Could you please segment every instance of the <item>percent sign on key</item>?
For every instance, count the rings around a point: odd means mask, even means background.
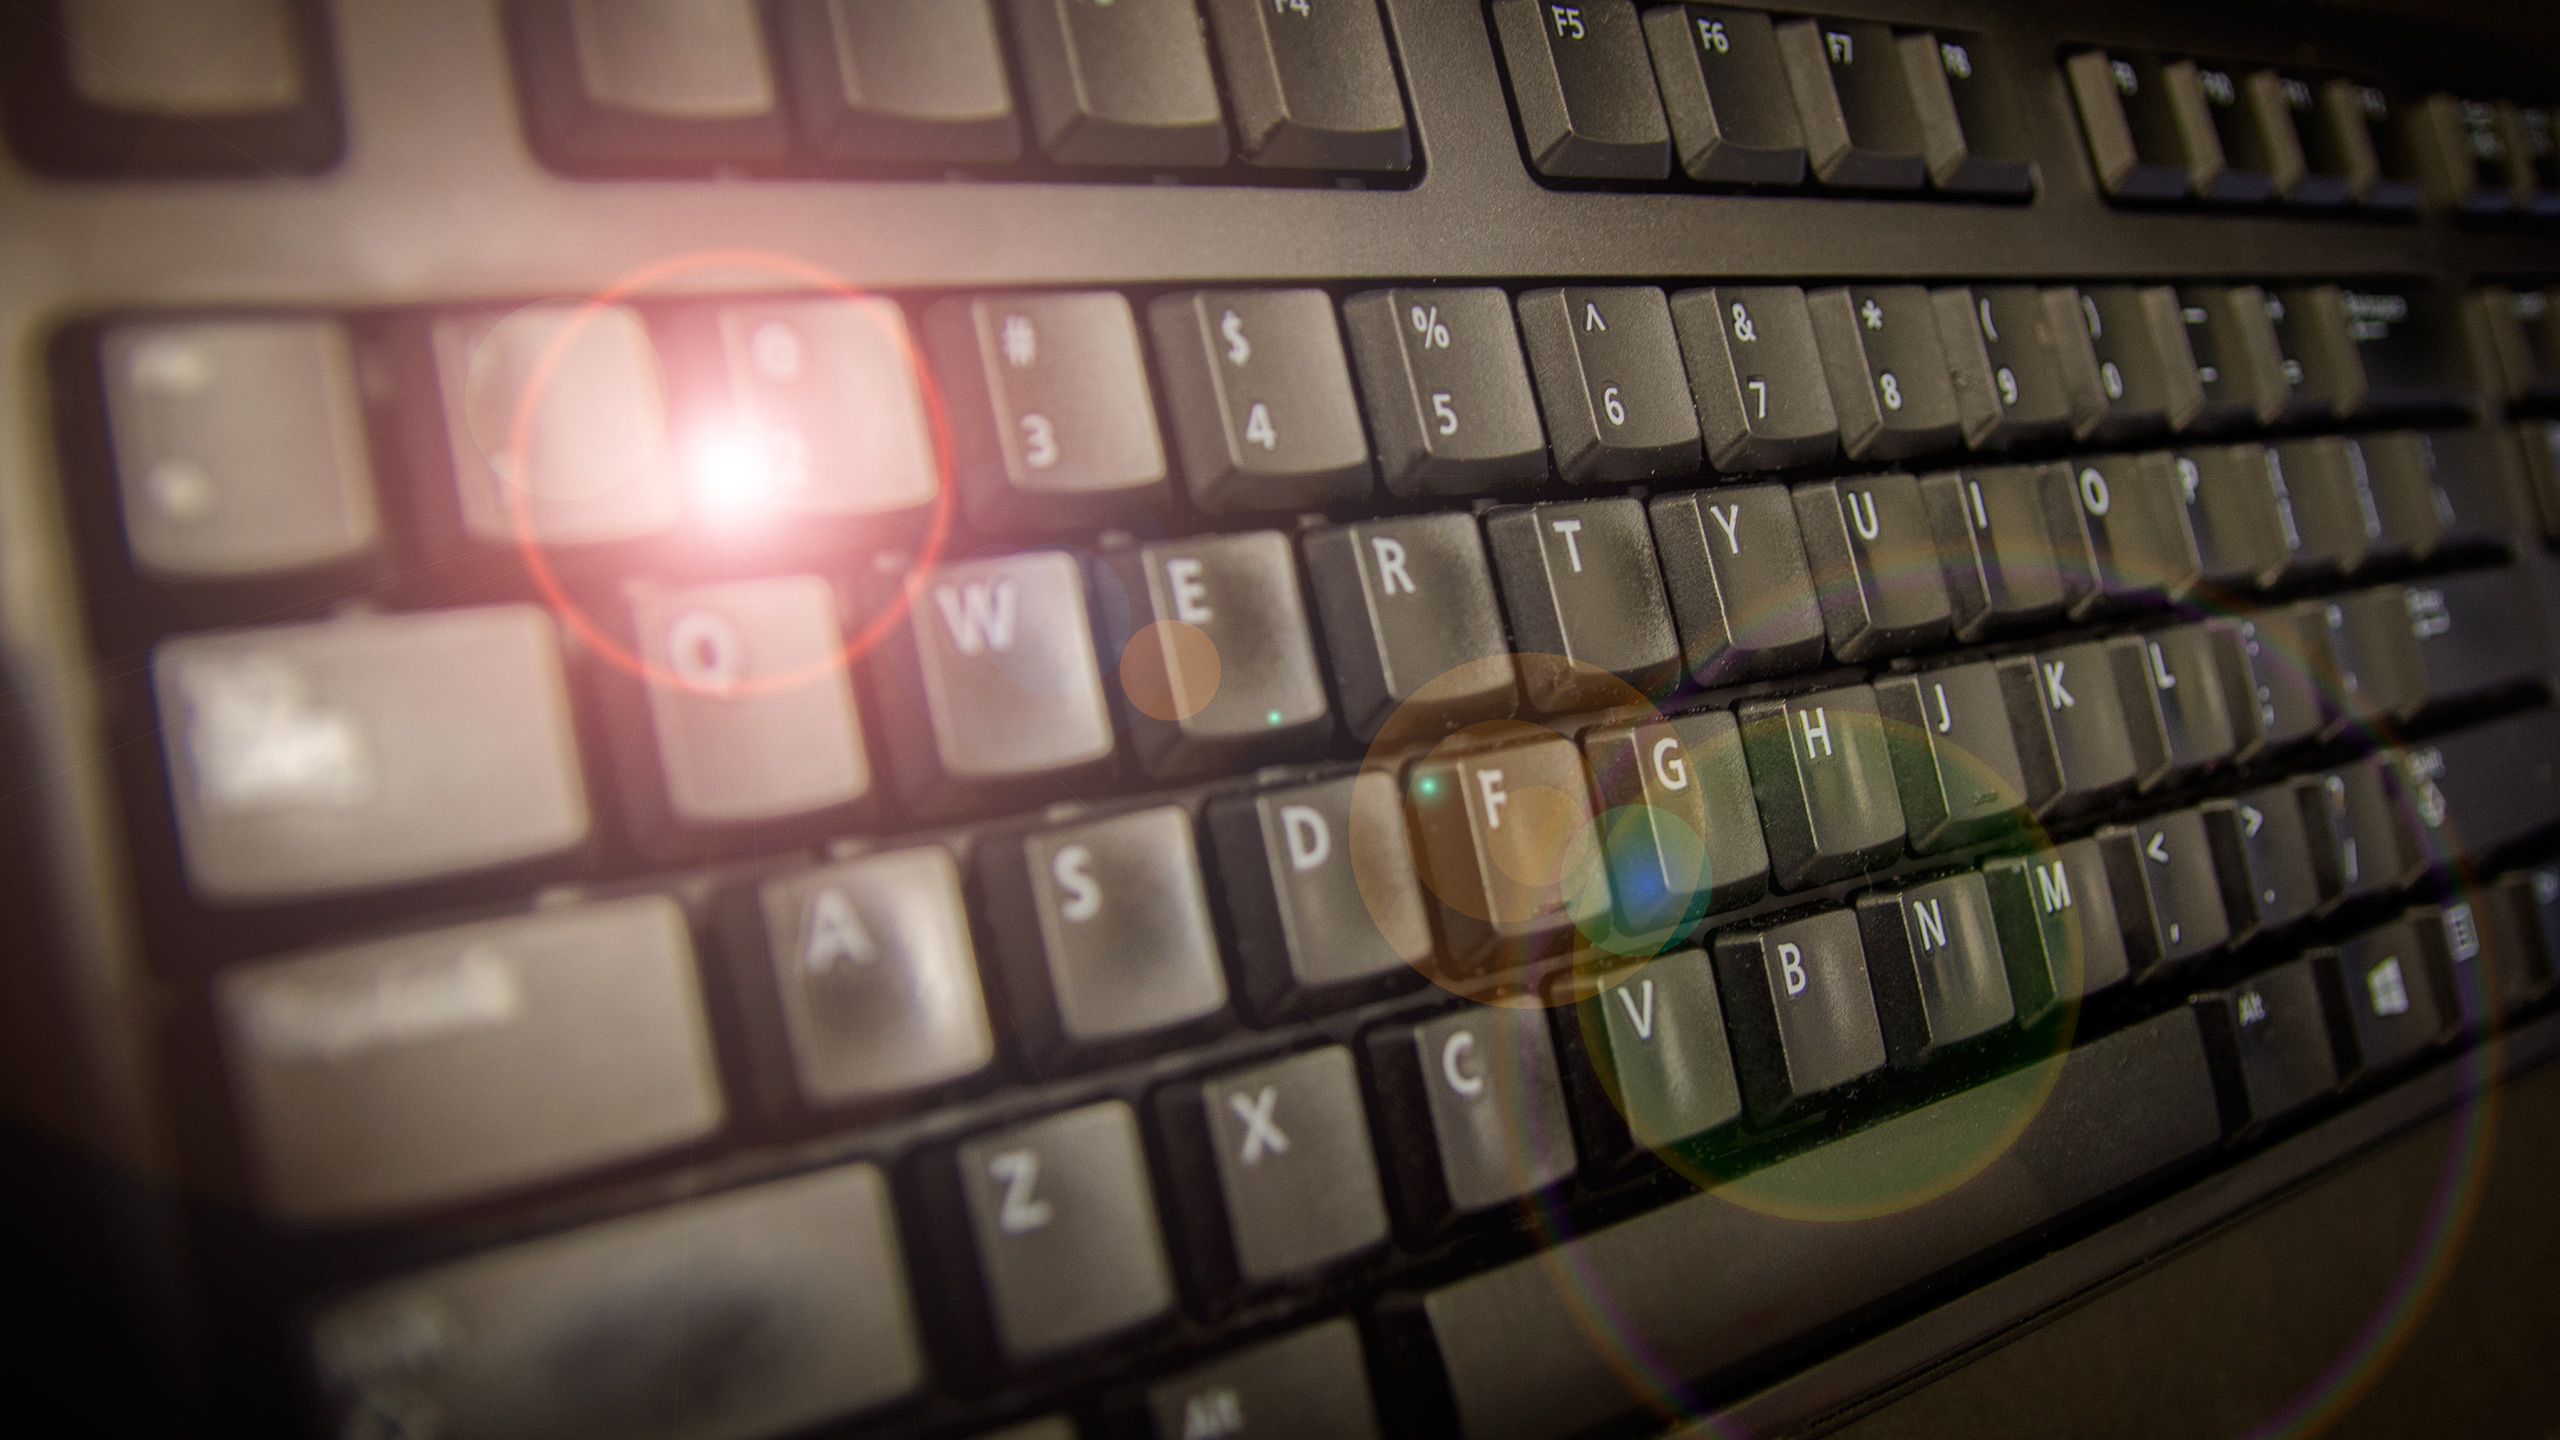
[[[1410,316],[1413,329],[1423,337],[1424,348],[1450,348],[1451,334],[1449,328],[1439,320],[1436,306],[1426,308],[1417,304],[1411,309]]]

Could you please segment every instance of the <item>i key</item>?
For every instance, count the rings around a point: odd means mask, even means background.
[[[1496,0],[1491,15],[1503,50],[1522,131],[1533,165],[1544,175],[1570,178],[1659,180],[1668,173],[1670,134],[1655,91],[1647,48],[1632,0]]]
[[[1529,704],[1547,713],[1621,705],[1634,693],[1655,697],[1680,673],[1681,650],[1660,581],[1644,507],[1631,497],[1564,504],[1497,508],[1486,517],[1485,528],[1509,616]]]
[[[1675,329],[1700,419],[1710,465],[1726,474],[1818,464],[1831,458],[1838,448],[1840,428],[1803,291],[1793,286],[1700,289],[1680,292],[1671,298]]]
[[[1765,1123],[1782,1117],[1830,1091],[1884,1067],[1887,1057],[1856,916],[1849,910],[1833,910],[1768,929],[1724,933],[1714,949],[1717,973],[1745,1101],[1754,1120]]]
[[[1531,485],[1544,476],[1545,440],[1507,295],[1499,288],[1401,289],[1358,293],[1342,305],[1385,483],[1399,498],[1461,494]]]
[[[1108,561],[1130,613],[1131,637],[1120,655],[1115,687],[1137,756],[1150,773],[1166,777],[1236,769],[1319,750],[1334,729],[1290,546],[1280,533],[1264,532],[1225,536],[1207,535],[1120,551]]]
[[[1162,297],[1150,305],[1149,316],[1189,494],[1200,508],[1211,513],[1303,509],[1365,499],[1371,490],[1369,450],[1331,299],[1319,290],[1199,291]]]
[[[949,397],[963,491],[977,523],[996,530],[1087,525],[1136,508],[1160,507],[1166,496],[1166,465],[1133,314],[1125,297],[1111,292],[979,296],[946,300],[927,313],[926,330],[944,395]]]
[[[1702,687],[1811,668],[1822,656],[1826,633],[1789,493],[1783,486],[1767,485],[1655,497],[1647,507],[1689,674]]]
[[[1806,297],[1840,429],[1842,451],[1852,459],[1890,460],[1951,448],[1961,443],[1963,426],[1928,291],[1918,286],[1831,287],[1813,292]]]
[[[1357,735],[1373,739],[1393,719],[1426,730],[1508,715],[1518,703],[1517,682],[1477,524],[1467,514],[1406,517],[1317,529],[1302,542],[1345,720]]]
[[[1916,480],[1900,474],[1799,486],[1794,494],[1806,552],[1833,653],[1844,661],[1907,652],[1944,639],[1951,624],[1951,611],[1937,550]]]
[[[1876,696],[1867,686],[1856,686],[1779,700],[1756,701],[1743,705],[1738,716],[1769,852],[1773,882],[1781,889],[1800,890],[1860,874],[1890,859],[1901,847],[1905,830]]]
[[[2048,529],[2047,507],[2054,477],[2040,467],[2010,466],[1931,475],[1920,480],[1921,497],[1939,553],[1957,639],[1968,642],[2059,618],[2068,600],[2061,555]]]
[[[1637,481],[1696,473],[1702,457],[1698,419],[1684,376],[1669,308],[1661,291],[1650,286],[1606,289],[1546,289],[1523,294],[1518,303],[1520,325],[1536,380],[1557,471],[1568,481]]]

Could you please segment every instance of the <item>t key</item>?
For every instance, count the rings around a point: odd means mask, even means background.
[[[1375,290],[1346,299],[1343,309],[1385,483],[1398,497],[1461,494],[1531,485],[1545,476],[1545,441],[1507,295],[1498,288]]]
[[[1500,577],[1530,704],[1548,713],[1624,704],[1631,688],[1648,696],[1658,695],[1679,672],[1680,651],[1661,585],[1643,505],[1631,498],[1617,498],[1568,504],[1498,508],[1486,518],[1486,533]]]

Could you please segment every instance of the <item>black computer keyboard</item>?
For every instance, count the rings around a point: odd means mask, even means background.
[[[1963,1322],[1915,1323],[2030,1256],[2073,1255],[2091,1285],[2439,1104],[2553,1044],[2560,774],[2551,635],[2560,498],[2560,187],[2544,58],[2455,31],[2321,11],[2179,13],[1900,0],[1817,15],[1623,0],[484,0],[49,0],[0,12],[0,282],[6,647],[32,880],[19,1013],[58,1036],[57,1123],[149,1194],[103,1235],[192,1338],[129,1363],[174,1374],[172,1422],[234,1434],[1176,1437],[1635,1434],[1727,1406],[1795,1433],[2069,1295],[2028,1286]]]

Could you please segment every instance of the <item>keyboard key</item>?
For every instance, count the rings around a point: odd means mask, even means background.
[[[1411,167],[1412,148],[1394,67],[1375,5],[1272,6],[1257,0],[1209,0],[1205,7],[1218,48],[1243,158],[1251,164],[1273,168],[1401,172]]]
[[[2156,631],[2143,638],[2152,703],[2156,705],[2165,736],[2168,776],[2177,781],[2229,764],[2258,745],[2261,729],[2259,712],[2245,690],[2230,693],[2246,683],[2246,664],[2237,630],[2228,621],[2211,621]]]
[[[2185,286],[2176,291],[2189,352],[2202,394],[2202,406],[2185,428],[2193,433],[2274,425],[2288,405],[2290,393],[2264,292],[2256,286]]]
[[[2441,923],[2417,923],[2414,916],[2400,918],[2348,941],[2335,952],[2315,956],[2313,962],[2342,1043],[2336,1047],[2344,1082],[2357,1083],[2384,1075],[2430,1048],[2447,1027],[2430,977],[2443,957],[2444,932]]]
[[[2122,201],[2162,202],[2186,199],[2199,180],[2210,183],[2212,174],[2196,175],[2197,150],[2211,135],[2193,136],[2182,126],[2164,63],[2155,56],[2137,53],[2117,55],[2091,49],[2067,57],[2065,71],[2100,184],[2109,197]]]
[[[1605,988],[1558,1013],[1556,1038],[1569,1057],[1566,1071],[1587,1170],[1614,1171],[1643,1152],[1680,1145],[1741,1118],[1742,1104],[1710,956],[1690,949],[1656,958],[1610,978]]]
[[[715,492],[704,483],[696,502],[715,519],[740,520],[778,512],[809,517],[858,517],[914,509],[932,503],[941,486],[940,466],[914,371],[918,361],[900,308],[884,299],[823,299],[735,302],[719,306],[717,323],[742,444],[768,446],[761,485],[738,493]]]
[[[1228,141],[1200,22],[1191,0],[1122,0],[1108,7],[1077,0],[1009,0],[1016,56],[1041,149],[1060,163],[1141,169],[1219,166],[1228,159]]]
[[[1793,698],[1754,701],[1741,706],[1739,720],[1770,856],[1772,880],[1781,890],[1800,890],[1858,875],[1891,859],[1901,848],[1905,829],[1888,754],[1888,742],[1874,692],[1862,684]]]
[[[1,103],[11,151],[30,169],[49,176],[123,179],[149,176],[314,174],[333,168],[343,151],[343,125],[331,62],[333,52],[326,7],[308,0],[204,0],[176,5],[147,0],[77,0],[73,3],[0,13],[0,52],[13,58]]]
[[[123,325],[106,330],[98,346],[127,550],[137,570],[171,580],[244,576],[340,561],[379,544],[381,530],[350,348],[343,328],[331,321],[215,320]]]
[[[2395,779],[2405,786],[2405,815],[2417,822],[2420,854],[2427,861],[2487,860],[2560,822],[2560,712],[2532,710],[2397,753]]]
[[[2242,81],[2264,148],[2276,198],[2292,206],[2330,208],[2351,203],[2355,187],[2355,159],[2344,152],[2322,112],[2315,85],[2308,79],[2272,70],[2255,70]]]
[[[1411,1246],[1425,1242],[1461,1221],[1570,1178],[1576,1166],[1567,1114],[1544,1010],[1472,1005],[1424,1022],[1387,1024],[1368,1031],[1363,1039],[1383,1134],[1379,1152],[1388,1165],[1400,1236]]]
[[[215,977],[212,1002],[258,1204],[276,1218],[307,1225],[364,1223],[527,1186],[695,1141],[719,1127],[724,1110],[684,915],[670,899],[641,896],[363,942],[234,967]]]
[[[1497,288],[1371,290],[1343,302],[1343,320],[1351,341],[1384,480],[1396,496],[1457,495],[1527,486],[1545,477],[1545,442],[1507,296]]]
[[[1821,659],[1826,634],[1788,490],[1780,485],[1663,495],[1647,502],[1655,540],[1690,675],[1702,687],[1809,668]]]
[[[1328,1046],[1213,1078],[1180,1082],[1158,1091],[1153,1104],[1180,1204],[1171,1208],[1193,1293],[1209,1299],[1310,1274],[1383,1245],[1390,1229],[1351,1053],[1340,1046]]]
[[[1704,434],[1709,464],[1725,474],[1817,464],[1832,458],[1838,447],[1840,428],[1804,294],[1796,286],[1683,290],[1671,298],[1674,323]]]
[[[2270,448],[2254,442],[2223,446],[2201,446],[2179,452],[2171,457],[2197,552],[2202,582],[2218,588],[2272,587],[2283,580],[2292,552],[2287,540],[2288,514],[2278,501],[2278,481]]]
[[[1355,735],[1373,740],[1392,718],[1420,733],[1510,714],[1519,701],[1518,684],[1477,525],[1465,514],[1397,518],[1314,530],[1302,542],[1344,719]]]
[[[176,636],[155,647],[152,668],[178,839],[189,884],[199,897],[218,904],[278,901],[441,879],[556,854],[587,839],[591,827],[554,625],[534,607],[489,607],[402,615],[353,614],[311,623]]]
[[[2235,1136],[2248,1134],[2317,1102],[2337,1088],[2339,1078],[2316,980],[2307,960],[2295,960],[2264,972],[2233,988],[2195,996],[2190,1003],[2205,1037],[2225,1129]]]
[[[1378,1433],[1358,1332],[1349,1320],[1339,1318],[1230,1354],[1149,1387],[1146,1400],[1157,1440],[1187,1440],[1210,1436],[1337,1436],[1347,1440],[1376,1440]]]
[[[2438,93],[2406,106],[2400,118],[2408,147],[2435,206],[2477,217],[2505,216],[2516,208],[2517,160],[2510,150],[2494,104]]]
[[[2051,538],[2047,517],[2050,496],[2070,483],[2060,467],[2010,466],[1941,473],[1922,478],[1920,489],[1951,603],[1954,634],[1966,643],[2059,619],[2068,601],[2060,549]]]
[[[1885,1067],[1887,1057],[1856,917],[1850,910],[1831,910],[1767,929],[1722,932],[1713,951],[1743,1094],[1754,1121],[1765,1124],[1795,1111],[1833,1090]]]
[[[2352,574],[2366,564],[2383,532],[2362,454],[2341,437],[2320,437],[2271,446],[2268,456],[2269,476],[2287,548],[2286,580]]]
[[[2367,757],[2317,777],[2326,798],[2326,818],[2336,840],[2337,872],[2322,885],[2328,909],[2400,890],[2423,874],[2427,861],[2396,768],[2379,757]]]
[[[1823,184],[1837,188],[1913,190],[1925,185],[1928,171],[1920,122],[1891,28],[1879,23],[1830,21],[1814,26],[1780,24],[1776,31],[1779,52],[1790,79],[1812,169]]]
[[[1210,804],[1207,820],[1221,871],[1236,947],[1241,998],[1251,1019],[1269,1024],[1407,987],[1432,954],[1428,916],[1413,868],[1400,795],[1391,777],[1377,772]]]
[[[1723,711],[1709,711],[1664,721],[1591,729],[1582,736],[1583,757],[1599,799],[1603,842],[1620,927],[1633,935],[1674,930],[1699,917],[1760,899],[1767,884],[1767,855],[1752,815],[1750,777],[1733,717]]]
[[[1912,1068],[1945,1051],[2008,1025],[2015,1013],[1987,890],[1981,875],[1965,872],[1902,891],[1873,891],[1859,897],[1855,911],[1889,1058],[1894,1068]]]
[[[2166,738],[2155,733],[2138,745],[2132,730],[2137,721],[2157,725],[2157,710],[2147,706],[2137,711],[2125,705],[2121,677],[2146,685],[2141,641],[2131,636],[2109,641],[2091,641],[2041,652],[2035,657],[2040,685],[2031,697],[2003,687],[2013,726],[2020,734],[2035,737],[2040,727],[2049,735],[2057,769],[2050,784],[2029,769],[2029,793],[2052,793],[2047,813],[2068,814],[2094,808],[2118,798],[2141,781],[2146,759],[2165,760]],[[2033,766],[2046,750],[2031,743],[2021,748],[2022,760]]]
[[[2555,982],[2554,950],[2555,920],[2560,920],[2560,869],[2546,866],[2531,871],[2502,877],[2490,887],[2479,908],[2494,979],[2510,1012],[2537,1000],[2550,991]]]
[[[2560,398],[2560,326],[2560,314],[2555,314],[2549,291],[2529,288],[2520,291],[2494,286],[2474,290],[2464,304],[2475,335],[2496,362],[2490,374],[2482,376],[2507,404],[2545,406]]]
[[[2513,441],[2501,431],[2463,429],[2414,432],[2394,431],[2356,437],[2384,509],[2384,530],[2405,544],[2411,559],[2428,560],[2442,553],[2476,549],[2505,551],[2522,526],[2515,503],[2525,490]]]
[[[568,1426],[580,1433],[742,1436],[788,1432],[881,1407],[922,1387],[926,1361],[905,1276],[888,1187],[877,1168],[858,1163],[670,1206],[495,1250],[371,1286],[330,1306],[310,1337],[319,1382],[340,1433],[393,1433],[400,1426],[453,1435],[523,1435],[528,1425]]]
[[[757,6],[746,0],[649,0],[600,6],[569,0],[529,0],[512,10],[531,130],[548,159],[566,170],[600,172],[768,164],[782,160],[790,142]]]
[[[2096,841],[2083,838],[2049,851],[1986,862],[1982,870],[2018,1019],[2023,1025],[2039,1025],[2069,1005],[2126,981],[2130,969],[2126,929],[2120,925],[2104,859]]]
[[[1650,286],[1608,289],[1546,289],[1523,294],[1518,303],[1520,325],[1534,372],[1558,473],[1568,481],[1634,481],[1694,475],[1702,467],[1700,433],[1669,310],[1661,291]]]
[[[2229,802],[2210,802],[2204,807],[2171,812],[2131,827],[2132,853],[2139,858],[2140,885],[2148,900],[2149,919],[2159,942],[2158,970],[2187,965],[2255,929],[2255,909],[2246,873],[2234,873],[2228,887],[2216,854],[2226,847],[2231,851],[2233,871],[2241,870],[2236,825]],[[2131,906],[2135,897],[2120,887],[2116,898],[2120,915]],[[2158,972],[2136,963],[2134,978],[2143,981]],[[2105,849],[2108,832],[2101,831],[2100,844]]]
[[[2319,101],[2334,145],[2347,164],[2356,201],[2365,209],[2382,212],[2408,212],[2417,210],[2425,193],[2399,135],[2398,107],[2380,86],[2336,77],[2320,84]]]
[[[1228,994],[1189,813],[1178,805],[1165,805],[1029,835],[1016,845],[992,844],[985,849],[980,884],[996,936],[1014,1034],[1036,1063],[1049,1070],[1123,1055],[1212,1027],[1223,1019]]]
[[[2363,383],[2357,399],[2340,411],[2360,418],[2406,412],[2471,412],[2478,401],[2467,348],[2452,300],[2427,290],[2376,292],[2342,290],[2340,294]]]
[[[1522,134],[1533,166],[1542,174],[1562,178],[1661,179],[1668,173],[1670,135],[1654,86],[1649,57],[1632,0],[1583,0],[1571,5],[1551,5],[1542,0],[1495,0],[1491,15],[1503,52]]]
[[[1031,551],[1003,557],[944,564],[914,587],[903,623],[888,630],[883,652],[883,717],[899,761],[895,774],[908,805],[934,815],[990,806],[1019,810],[1069,790],[1109,770],[1116,736],[1096,661],[1082,564],[1066,552]]]
[[[2234,814],[2260,925],[2267,932],[2279,931],[2314,915],[2325,899],[2321,889],[2322,864],[2313,847],[2317,843],[2334,844],[2325,816],[2326,801],[2314,779],[2297,779],[2262,787],[2237,797]]]
[[[1917,285],[1825,288],[1809,293],[1807,302],[1840,426],[1842,451],[1851,459],[1888,460],[1953,448],[1962,440],[1962,422],[1928,292]]]
[[[875,1100],[960,1080],[984,1070],[995,1052],[957,866],[943,848],[924,846],[849,860],[768,880],[756,892],[755,910],[780,1008],[793,1088],[804,1103],[819,1107]]]
[[[2560,141],[2555,135],[2550,111],[2541,107],[2501,101],[2497,107],[2499,126],[2513,160],[2515,209],[2536,219],[2548,219],[2560,214]]]
[[[2057,439],[2072,432],[2076,418],[2051,338],[2051,326],[2037,292],[2030,286],[1941,287],[1930,294],[1967,442],[1976,449],[1997,449]]]
[[[1501,584],[1529,704],[1549,714],[1624,704],[1631,689],[1646,696],[1661,694],[1680,673],[1681,652],[1661,583],[1643,505],[1632,498],[1618,498],[1561,504],[1496,508],[1485,517],[1485,534]]]
[[[1193,292],[1160,297],[1149,306],[1150,324],[1170,406],[1188,493],[1199,508],[1217,514],[1314,508],[1366,499],[1372,487],[1369,449],[1330,297],[1316,289]]]
[[[2050,797],[2029,794],[2027,774],[2049,775],[2055,764],[2048,754],[2032,767],[2020,759],[2021,735],[2011,727],[2005,694],[2011,690],[2031,691],[2039,683],[2030,657],[2015,658],[1878,678],[1875,689],[1881,714],[1896,728],[1897,742],[1888,748],[1912,849],[1922,855],[2022,831],[2029,805]],[[2041,719],[2024,734],[2024,744],[2050,747]]]
[[[1233,769],[1320,751],[1335,732],[1288,538],[1275,532],[1258,532],[1170,541],[1115,552],[1108,561],[1138,624],[1120,659],[1117,685],[1133,748],[1150,775],[1172,776]]]
[[[2037,170],[1999,101],[1985,92],[1977,72],[1974,46],[1961,40],[1921,32],[1900,35],[1896,39],[1932,183],[1940,190],[1954,193],[2023,198],[2035,193]]]
[[[1952,612],[1936,546],[1917,481],[1899,474],[1798,486],[1793,496],[1833,655],[1846,661],[1903,653],[1943,641],[1949,633]]]
[[[2280,368],[2291,388],[2284,418],[2297,423],[2317,422],[2348,413],[2361,401],[2364,384],[2340,289],[2332,285],[2267,290],[2267,312],[2277,337]]]
[[[1166,503],[1166,458],[1160,441],[1134,318],[1127,300],[1116,292],[1059,292],[952,298],[933,307],[924,324],[950,412],[956,462],[972,518],[990,530],[1078,527],[1144,513]],[[1067,0],[1053,2],[1081,13],[1116,13],[1135,8],[1135,0],[1108,12]]]
[[[1021,154],[1021,139],[991,0],[915,5],[892,0],[790,0],[777,11],[781,32],[780,52],[790,73],[800,133],[813,153],[827,160],[945,165],[1012,162]]]
[[[2294,606],[2263,610],[2236,622],[2246,669],[2246,693],[2255,695],[2263,746],[2272,752],[2299,743],[2326,732],[2339,713],[2338,662],[2324,605],[2305,601]]]
[[[2208,181],[2199,166],[2197,190],[2202,198],[2219,204],[2261,205],[2277,196],[2272,149],[2243,89],[2243,77],[2232,69],[2208,63],[2174,61],[2163,69],[2170,83],[2170,97],[2195,157],[2218,162]]]
[[[1761,12],[1693,4],[1649,6],[1642,19],[1661,99],[1682,169],[1692,179],[1705,183],[1792,186],[1803,183],[1806,167],[1804,136],[1770,18]]]
[[[2063,297],[2074,294],[2095,369],[2074,361],[2066,365],[2065,382],[2080,389],[2075,403],[2105,416],[2087,435],[2092,440],[2129,441],[2186,428],[2201,410],[2203,399],[2175,291],[2169,287],[2111,285],[2047,291],[2048,309],[2060,309]],[[2068,322],[2056,315],[2057,328]]]
[[[2171,458],[2162,452],[2100,456],[2079,463],[2076,496],[2093,558],[2097,588],[2089,600],[2113,609],[2152,608],[2182,599],[2199,579],[2201,560],[2186,517],[2182,486]]]
[[[1593,930],[1608,913],[1610,898],[1600,847],[1591,831],[1592,808],[1581,759],[1571,742],[1517,721],[1499,728],[1540,738],[1452,758],[1431,757],[1415,763],[1406,781],[1408,815],[1425,889],[1433,898],[1443,955],[1454,975],[1469,976],[1525,965],[1576,946],[1578,930]]]

